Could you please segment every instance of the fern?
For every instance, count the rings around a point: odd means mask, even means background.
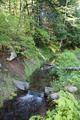
[[[60,99],[55,103],[57,104],[55,110],[49,111],[48,111],[46,116],[46,120],[79,120],[80,118],[80,109],[78,103],[72,94],[71,94],[67,92],[66,93],[62,91],[60,93]]]

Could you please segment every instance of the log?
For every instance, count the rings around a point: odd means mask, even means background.
[[[58,66],[55,64],[46,64],[40,69],[43,70],[48,70],[52,68],[56,68]]]
[[[80,67],[65,67],[64,70],[69,71],[80,71]]]

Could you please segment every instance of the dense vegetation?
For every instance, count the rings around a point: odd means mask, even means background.
[[[56,79],[51,82],[51,86],[57,90],[60,90],[60,98],[56,103],[55,109],[48,110],[48,111],[45,116],[45,118],[38,116],[32,117],[31,120],[44,120],[42,119],[49,120],[80,120],[80,101],[76,99],[77,98],[75,94],[73,96],[71,93],[65,92],[64,87],[69,84],[74,85],[78,88],[78,93],[77,93],[80,99],[80,71],[73,71],[75,70],[70,71],[64,70],[68,67],[80,67],[80,48],[79,50],[80,44],[80,0],[0,0],[0,52],[4,52],[8,50],[12,51],[15,50],[17,54],[17,56],[22,58],[24,61],[25,70],[24,71],[25,78],[29,80],[30,83],[30,77],[35,70],[45,63],[56,64],[57,67],[51,69],[50,74],[53,77],[55,73],[55,78]],[[76,98],[74,98],[75,95]]]

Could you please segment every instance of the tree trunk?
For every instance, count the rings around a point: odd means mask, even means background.
[[[9,12],[11,15],[11,0],[9,0]]]

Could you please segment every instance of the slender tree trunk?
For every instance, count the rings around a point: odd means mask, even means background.
[[[13,9],[14,15],[17,15],[17,1],[18,0],[14,1],[14,8]]]
[[[34,1],[32,0],[32,15],[34,12]]]
[[[26,1],[26,8],[24,8],[28,10],[27,11],[28,15],[30,15],[29,11],[28,4],[27,0]]]
[[[70,1],[66,0],[65,6],[66,8],[65,9],[64,22],[65,30],[66,28],[66,22],[67,12],[68,2]],[[61,40],[60,45],[60,49],[62,49],[63,44],[63,40]]]
[[[41,15],[40,17],[42,6],[41,2],[37,1],[36,3],[37,11],[37,20],[38,26],[41,26],[42,24]]]
[[[19,3],[19,21],[17,26],[16,35],[20,29],[19,29],[21,26],[22,12],[22,0],[20,0]]]
[[[11,0],[9,0],[9,12],[11,15]]]

